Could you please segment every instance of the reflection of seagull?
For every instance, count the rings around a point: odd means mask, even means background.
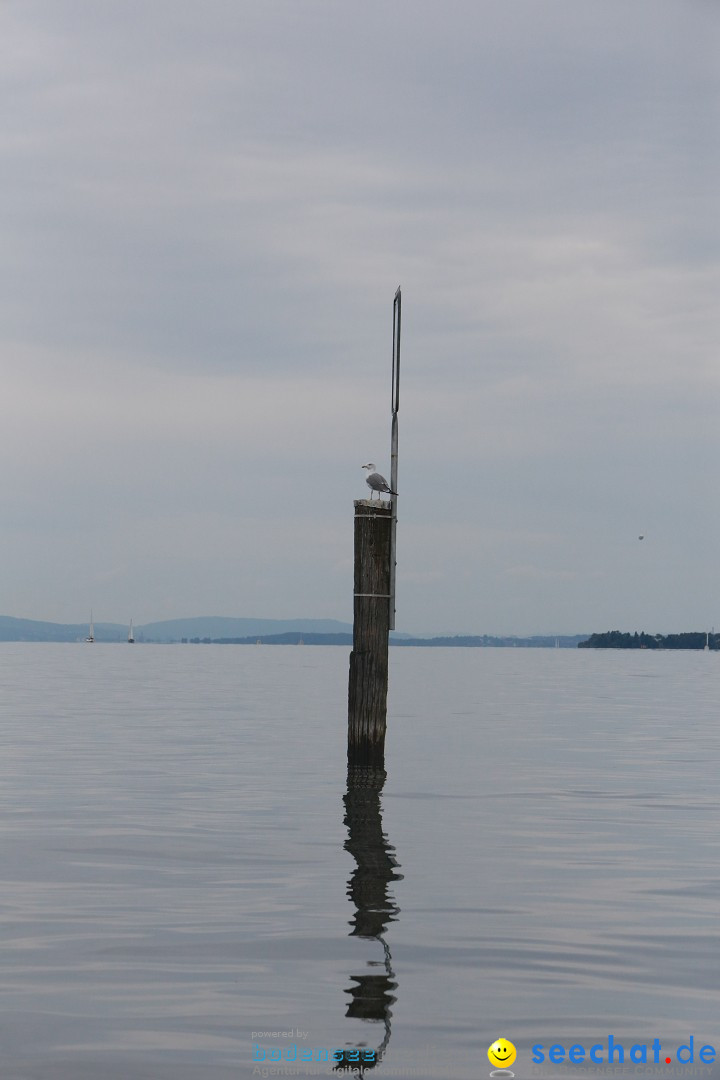
[[[397,495],[397,493],[392,492],[387,482],[384,477],[375,471],[376,467],[374,463],[369,463],[361,467],[368,470],[368,474],[366,478],[366,482],[371,490],[371,500],[373,492],[377,492],[379,497],[381,493],[388,493],[392,495]]]

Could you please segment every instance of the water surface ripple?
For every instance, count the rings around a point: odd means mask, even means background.
[[[487,1075],[486,1046],[501,1034],[518,1046],[517,1077],[530,1076],[533,1043],[661,1040],[672,1052],[690,1037],[720,1047],[720,800],[720,655],[703,653],[411,648],[392,650],[386,777],[348,787],[345,766],[347,650],[339,648],[2,644],[0,651],[4,706],[0,794],[3,889],[0,907],[2,1080],[236,1080],[252,1076],[251,1044],[380,1049],[379,1075],[468,1078]],[[294,1031],[293,1039],[253,1037],[253,1031]]]

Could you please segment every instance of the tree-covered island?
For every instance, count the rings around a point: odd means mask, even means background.
[[[703,632],[693,632],[664,635],[654,635],[636,632],[632,633],[615,630],[604,633],[594,633],[585,641],[578,642],[578,648],[633,649],[686,649],[703,650],[707,646],[712,650],[720,650],[720,634]]]

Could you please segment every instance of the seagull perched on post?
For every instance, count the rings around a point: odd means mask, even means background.
[[[376,467],[374,463],[369,463],[361,467],[368,470],[368,474],[366,478],[366,482],[371,490],[371,501],[373,492],[378,492],[378,499],[381,493],[387,493],[397,496],[397,493],[392,491],[384,477],[375,471]]]

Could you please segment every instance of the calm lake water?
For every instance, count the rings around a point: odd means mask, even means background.
[[[347,790],[345,765],[347,650],[339,648],[2,644],[0,650],[2,688],[0,966],[0,1078],[7,1080],[243,1080],[266,1070],[327,1073],[328,1065],[270,1061],[270,1049],[379,1048],[378,1076],[487,1078],[487,1046],[501,1035],[516,1044],[515,1077],[586,1075],[588,1065],[533,1064],[531,1047],[606,1045],[610,1035],[626,1049],[623,1075],[691,1075],[677,1063],[677,1049],[693,1035],[694,1075],[718,1075],[697,1056],[702,1045],[720,1045],[720,655],[713,653],[395,648],[392,652],[385,781]],[[631,1046],[648,1046],[648,1064],[628,1063]],[[652,1064],[654,1039],[662,1043],[661,1065]],[[266,1061],[253,1064],[253,1045],[264,1048]]]

